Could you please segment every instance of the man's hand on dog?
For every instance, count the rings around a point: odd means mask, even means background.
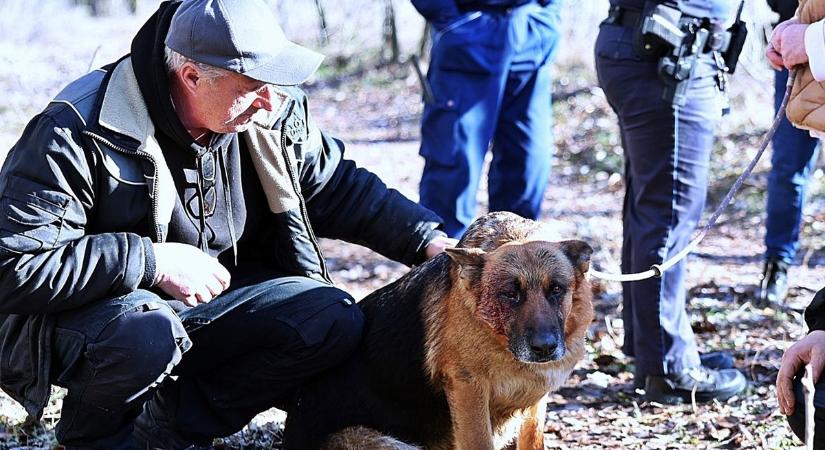
[[[180,243],[154,243],[153,247],[155,255],[156,269],[154,284],[164,292],[190,306],[195,306],[200,303],[207,303],[226,289],[230,284],[230,275],[227,269],[219,263],[217,259],[210,256],[194,246]]]
[[[784,415],[792,415],[795,408],[795,398],[793,388],[793,379],[797,372],[806,364],[810,364],[812,368],[814,383],[818,381],[825,365],[825,330],[815,330],[786,350],[783,355],[776,383],[779,408]]]
[[[447,248],[452,248],[456,246],[459,240],[452,238],[450,238],[444,235],[435,238],[428,243],[425,249],[425,252],[427,259],[430,259],[437,255],[441,253]]]

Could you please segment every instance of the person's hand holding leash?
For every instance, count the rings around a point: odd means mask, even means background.
[[[217,259],[210,256],[192,245],[171,242],[153,244],[156,262],[156,272],[154,285],[166,293],[190,306],[195,306],[199,303],[207,303],[226,289],[230,284],[230,275],[226,268],[219,263]]]
[[[775,28],[771,36],[771,40],[766,49],[766,56],[774,69],[779,70],[784,68],[791,69],[798,65],[808,63],[808,56],[805,47],[805,34],[808,24],[799,24],[797,19],[794,18],[781,23]]]
[[[793,377],[806,363],[811,365],[814,383],[818,381],[825,365],[825,330],[815,330],[786,350],[783,355],[776,383],[778,402],[780,410],[784,415],[792,415],[795,407],[795,398],[793,390]]]
[[[808,55],[805,46],[805,34],[808,24],[791,24],[783,29],[781,37],[781,54],[784,67],[790,70],[798,65],[808,63]]]

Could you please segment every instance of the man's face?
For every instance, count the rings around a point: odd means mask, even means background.
[[[279,106],[282,97],[274,90],[273,86],[237,73],[230,72],[213,79],[203,80],[199,83],[193,97],[193,111],[198,122],[211,131],[217,133],[233,133],[243,131],[251,126],[253,115],[262,110],[271,111]]]

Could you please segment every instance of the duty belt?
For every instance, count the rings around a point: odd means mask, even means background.
[[[642,11],[636,9],[626,8],[618,5],[610,6],[609,14],[604,23],[612,24],[635,29],[641,26],[640,22],[642,15]],[[702,53],[708,53],[717,50],[723,50],[729,39],[729,32],[719,27],[711,26],[709,30],[710,34],[708,41],[708,45],[703,49]],[[683,15],[684,20],[698,19],[695,16]]]

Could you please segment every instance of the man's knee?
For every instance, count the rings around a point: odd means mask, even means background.
[[[123,313],[107,324],[97,339],[86,348],[90,364],[96,374],[92,384],[98,386],[97,393],[102,396],[101,400],[108,398],[115,399],[124,395],[127,402],[145,396],[170,373],[172,368],[180,361],[183,352],[190,347],[191,343],[178,318],[168,306],[159,302],[149,302]]]

